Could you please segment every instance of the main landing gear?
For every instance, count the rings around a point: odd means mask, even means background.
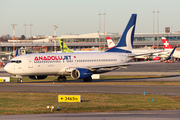
[[[90,78],[84,78],[83,81],[86,82],[92,82],[92,77],[88,77]]]
[[[66,82],[66,77],[64,76],[59,76],[58,79],[59,82]]]
[[[61,75],[61,76],[58,77],[58,81],[61,82],[66,82],[66,77]],[[90,78],[84,78],[83,81],[86,82],[92,82],[92,77],[88,77]]]
[[[22,83],[22,79],[20,78],[18,78],[17,82],[20,83]]]

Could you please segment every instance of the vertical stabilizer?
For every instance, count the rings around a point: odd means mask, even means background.
[[[131,53],[133,44],[134,36],[136,21],[137,14],[132,14],[132,15],[123,33],[119,42],[115,47],[111,49],[106,51],[107,52],[120,52]]]
[[[15,57],[19,55],[19,49],[17,48],[16,50]]]
[[[111,48],[115,47],[115,44],[110,37],[106,37],[107,41],[108,49],[113,49]]]
[[[59,41],[60,48],[62,52],[65,52],[72,53],[72,52],[68,47],[63,41],[60,40],[62,39],[58,39]]]
[[[173,49],[169,42],[168,41],[165,37],[162,37],[162,41],[163,43],[164,49]]]

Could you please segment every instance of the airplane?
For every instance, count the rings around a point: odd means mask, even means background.
[[[110,49],[116,46],[115,44],[110,37],[106,37],[107,41],[108,49]]]
[[[164,49],[169,51],[169,52],[173,49],[171,45],[165,37],[162,37],[162,41],[163,43]],[[176,50],[175,50],[172,56],[172,57],[176,58],[180,58],[180,51]]]
[[[169,42],[168,41],[165,37],[162,37],[162,41],[163,43],[164,49],[173,49]]]
[[[61,51],[62,52],[67,53],[71,53],[74,52],[72,53],[83,52],[102,52],[100,51],[71,51],[65,43],[66,42],[63,42],[59,37],[58,41],[59,39],[59,43]]]
[[[19,49],[17,48],[16,50],[15,57],[19,55],[19,51],[18,53]]]
[[[66,44],[62,41],[61,40],[59,37],[58,41],[59,39],[59,43],[61,51],[65,53],[66,52],[71,53],[74,52],[70,50]]]
[[[132,49],[132,53],[137,54],[148,53],[145,55],[139,56],[135,56],[135,60],[139,61],[143,61],[144,59],[147,60],[151,59],[154,60],[160,60],[160,57],[155,53],[159,53],[162,52],[160,53],[165,52],[161,49]],[[110,37],[106,37],[107,41],[108,49],[110,49],[116,46],[115,45],[115,44]],[[157,55],[154,55],[155,54]]]
[[[136,55],[132,53],[132,49],[135,29],[136,21],[137,14],[132,14],[130,19],[126,27],[118,44],[114,47],[104,52],[74,53],[44,53],[26,54],[15,57],[9,61],[4,68],[4,70],[18,78],[17,82],[22,82],[22,76],[27,76],[31,79],[45,79],[48,75],[52,75],[59,76],[58,79],[59,82],[66,82],[66,76],[70,76],[74,79],[83,79],[84,82],[92,82],[92,78],[91,75],[97,73],[102,73],[117,69],[131,64],[140,64],[144,63],[160,62],[161,60],[154,61],[136,62],[131,62]],[[174,48],[169,56],[166,60],[170,59],[173,53],[175,48]]]
[[[5,64],[0,58],[0,67],[3,67]]]

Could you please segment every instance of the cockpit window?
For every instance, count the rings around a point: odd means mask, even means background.
[[[21,60],[11,60],[10,63],[21,63]]]
[[[9,62],[11,63],[15,63],[17,62],[13,60],[11,61]]]

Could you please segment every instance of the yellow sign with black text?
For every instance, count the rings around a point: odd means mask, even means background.
[[[58,95],[58,102],[81,102],[81,95]]]
[[[3,82],[3,79],[1,77],[0,82]]]

